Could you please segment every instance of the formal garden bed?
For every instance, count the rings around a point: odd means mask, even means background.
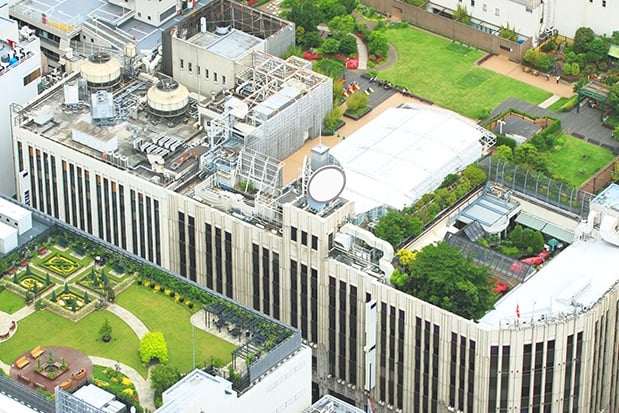
[[[69,253],[57,250],[42,257],[33,258],[33,263],[35,263],[42,268],[50,271],[59,277],[66,278],[72,275],[85,266]]]
[[[95,292],[102,295],[106,294],[109,288],[114,288],[122,278],[112,274],[110,268],[105,268],[97,269],[93,266],[87,274],[83,276],[78,280],[78,284]]]
[[[139,398],[134,384],[128,377],[118,370],[113,368],[96,365],[93,368],[93,373],[90,379],[91,382],[99,387],[104,389],[115,395],[118,399],[134,404],[139,402]]]
[[[82,309],[92,301],[93,297],[90,296],[87,291],[81,291],[70,288],[66,283],[65,286],[56,290],[52,291],[48,298],[50,302],[66,310],[74,313]]]

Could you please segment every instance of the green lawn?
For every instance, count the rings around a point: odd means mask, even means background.
[[[12,292],[7,290],[0,291],[0,311],[7,313],[12,314],[20,309],[25,306],[24,298]]]
[[[548,167],[551,174],[561,176],[570,182],[573,186],[578,187],[598,171],[612,160],[614,156],[611,151],[586,142],[582,140],[566,134],[562,134],[559,140],[564,140],[564,144],[557,150],[547,152],[548,156]]]
[[[107,311],[96,311],[76,323],[48,311],[38,311],[20,321],[17,331],[13,337],[0,344],[0,359],[8,364],[13,363],[15,359],[23,353],[39,345],[44,346],[65,346],[75,348],[89,355],[99,356],[122,362],[132,367],[146,378],[147,370],[140,362],[138,353],[139,341],[132,329],[121,319]],[[112,342],[106,343],[99,340],[98,331],[107,317],[112,327]]]
[[[476,61],[482,57],[483,53],[413,28],[387,30],[388,41],[397,49],[398,57],[397,64],[388,69],[379,72],[378,77],[409,89],[412,93],[431,100],[441,106],[475,119],[481,114],[495,107],[510,97],[515,97],[533,104],[538,104],[550,97],[551,93],[475,65]]]
[[[556,101],[546,108],[549,110],[553,112],[558,112],[561,107],[567,103],[570,99],[570,98],[565,97],[561,97]]]
[[[163,294],[142,286],[133,285],[119,295],[117,300],[118,304],[129,310],[144,322],[150,331],[161,331],[164,335],[169,349],[169,365],[178,368],[181,373],[190,371],[192,367],[192,329],[189,319],[192,313],[186,305],[177,303]],[[226,365],[231,359],[231,353],[237,346],[199,329],[195,329],[196,364],[201,365],[205,361],[210,361],[212,357],[220,360]]]

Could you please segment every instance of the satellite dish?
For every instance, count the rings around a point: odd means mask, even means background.
[[[345,187],[346,179],[344,171],[342,168],[336,165],[326,165],[316,170],[310,177],[307,187],[308,196],[315,202],[321,204],[326,204],[339,196]]]

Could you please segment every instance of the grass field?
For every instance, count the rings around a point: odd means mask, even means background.
[[[125,322],[113,314],[106,311],[98,311],[93,313],[76,323],[48,311],[38,311],[20,321],[17,331],[14,336],[10,339],[0,344],[0,359],[8,364],[12,364],[17,357],[37,346],[65,346],[77,349],[86,354],[103,357],[122,362],[132,367],[146,378],[147,370],[140,362],[138,353],[139,343],[137,336]],[[112,327],[112,341],[108,343],[102,342],[99,338],[98,331],[107,317]]]
[[[396,48],[398,55],[397,64],[377,74],[379,79],[388,80],[397,85],[407,87],[412,93],[431,100],[441,106],[475,119],[492,109],[509,97],[515,97],[536,105],[549,97],[551,93],[475,65],[476,61],[482,57],[484,53],[413,28],[387,30],[388,41]]]
[[[562,177],[569,181],[573,186],[578,187],[584,183],[584,182],[612,160],[614,156],[611,151],[591,144],[567,134],[563,134],[558,140],[564,140],[564,144],[557,150],[547,152],[549,161],[548,166],[549,170],[553,175],[557,175]]]
[[[561,97],[556,101],[546,108],[549,110],[553,112],[558,112],[560,108],[568,102],[570,98],[565,97]]]
[[[7,290],[0,291],[0,311],[7,313],[12,314],[20,309],[25,306],[24,298],[12,292]]]
[[[129,310],[144,322],[150,331],[161,331],[164,335],[169,349],[169,365],[178,368],[181,373],[189,372],[192,368],[192,329],[189,318],[193,312],[183,304],[176,303],[168,297],[143,286],[133,285],[118,296],[118,304]],[[204,361],[210,362],[211,358],[219,359],[226,365],[231,359],[231,353],[237,346],[199,329],[195,329],[196,364],[202,365]]]

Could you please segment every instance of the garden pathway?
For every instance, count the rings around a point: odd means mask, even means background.
[[[111,304],[106,307],[109,311],[116,315],[128,324],[136,334],[140,340],[143,338],[145,334],[149,332],[149,329],[145,326],[143,322],[132,313],[124,308],[116,304]]]
[[[10,365],[7,364],[0,360],[0,370],[4,371],[5,374],[8,375],[10,374]]]
[[[362,70],[367,70],[368,54],[367,48],[364,42],[358,37],[351,34],[355,38],[357,46],[358,52],[358,65],[357,69]]]
[[[151,411],[155,411],[154,398],[154,393],[150,384],[150,373],[148,379],[145,380],[138,372],[131,367],[122,363],[110,359],[94,356],[90,356],[90,359],[94,365],[98,365],[110,368],[115,368],[118,363],[121,373],[127,376],[133,383],[138,394],[141,406]]]
[[[560,96],[556,95],[554,95],[537,105],[542,108],[547,108],[560,99]]]

